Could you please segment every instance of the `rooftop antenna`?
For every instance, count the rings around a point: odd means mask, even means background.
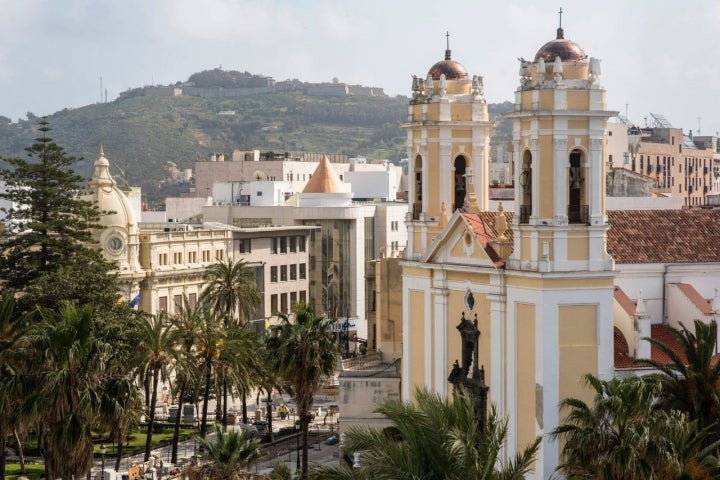
[[[700,136],[701,134],[701,117],[697,117],[698,124],[697,135]]]
[[[102,76],[99,77],[100,81],[100,103],[102,103],[103,99],[103,87]]]
[[[445,60],[451,60],[451,52],[449,44],[449,39],[450,35],[448,30],[446,33],[446,45]]]

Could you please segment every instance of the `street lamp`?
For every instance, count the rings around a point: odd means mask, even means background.
[[[104,462],[106,451],[106,447],[104,443],[101,443],[100,447],[101,459],[101,480],[104,480],[104,473],[105,469],[104,466]]]
[[[301,422],[299,421],[295,423],[296,437],[296,470],[300,470],[300,450],[299,439],[301,426]]]

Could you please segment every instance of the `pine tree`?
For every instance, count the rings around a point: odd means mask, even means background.
[[[96,227],[101,212],[90,202],[82,199],[81,195],[85,181],[71,168],[77,158],[70,156],[46,134],[51,130],[44,118],[39,127],[41,135],[32,146],[26,148],[29,158],[2,158],[11,168],[0,169],[0,179],[6,183],[6,191],[0,193],[0,198],[12,201],[11,206],[3,209],[8,227],[0,238],[0,284],[5,283],[19,291],[25,291],[37,279],[71,265],[106,264],[106,272],[113,267],[103,259],[99,251],[93,248],[91,228]]]

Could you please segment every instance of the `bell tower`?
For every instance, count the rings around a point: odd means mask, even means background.
[[[560,423],[563,414],[556,406],[568,396],[591,402],[592,394],[581,382],[587,372],[606,380],[613,375],[613,318],[614,262],[605,250],[608,225],[605,203],[605,140],[607,119],[617,113],[606,110],[605,91],[600,84],[600,61],[587,56],[578,44],[566,39],[561,25],[554,39],[542,46],[532,60],[520,59],[520,84],[515,93],[514,111],[507,116],[514,122],[512,147],[515,189],[515,214],[512,219],[513,251],[507,260],[505,269],[507,349],[503,374],[491,376],[490,391],[495,403],[502,403],[498,390],[505,393],[511,440],[507,455],[514,455],[516,446],[527,444],[538,436],[544,436]],[[537,459],[538,478],[551,478],[561,457],[558,442],[543,440]]]
[[[408,245],[405,258],[418,259],[455,211],[473,212],[488,209],[489,141],[491,126],[488,116],[482,77],[475,74],[471,79],[463,65],[452,59],[448,35],[444,59],[434,64],[424,77],[413,76],[411,100],[408,109],[408,121],[403,126],[407,132],[407,147],[410,174],[409,199],[410,210],[405,218],[408,229]]]
[[[612,261],[604,249],[608,226],[605,208],[605,170],[604,153],[607,119],[618,113],[606,110],[605,91],[599,83],[600,60],[587,57],[579,45],[564,38],[564,30],[559,26],[556,38],[540,48],[533,61],[520,59],[520,87],[516,90],[514,112],[507,116],[513,120],[513,150],[516,214],[513,220],[514,252],[508,261],[509,268],[543,272],[560,271],[599,271],[612,269]]]

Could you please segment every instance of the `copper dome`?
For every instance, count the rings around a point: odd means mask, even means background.
[[[564,33],[562,28],[558,28],[557,33],[557,38],[543,45],[537,53],[534,61],[536,62],[542,57],[545,62],[554,62],[556,57],[560,57],[563,62],[572,61],[582,63],[587,62],[587,56],[581,47],[576,43],[572,41],[564,39]]]
[[[450,50],[446,50],[445,59],[434,64],[427,73],[435,80],[439,80],[441,75],[445,75],[446,80],[460,80],[469,78],[467,71],[463,65],[458,62],[451,59],[451,54]]]

